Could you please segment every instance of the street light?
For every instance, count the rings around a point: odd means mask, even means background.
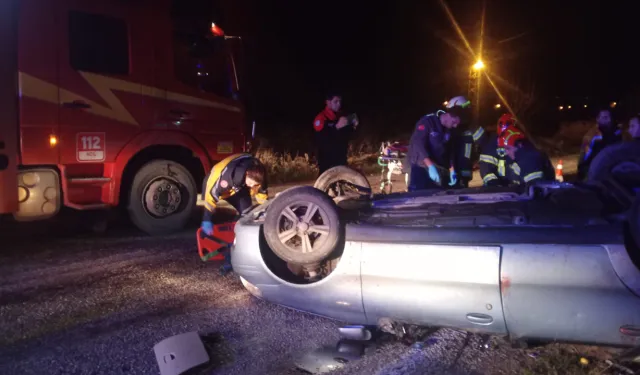
[[[473,66],[473,69],[477,71],[485,68],[485,66],[482,60],[478,60]]]

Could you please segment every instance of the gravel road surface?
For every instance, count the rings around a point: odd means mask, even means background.
[[[94,235],[78,229],[80,224],[64,217],[56,223],[23,227],[21,232],[7,231],[7,226],[0,226],[0,374],[159,374],[152,347],[158,342],[176,334],[197,330],[205,338],[212,358],[211,365],[199,373],[208,374],[298,374],[294,364],[298,358],[315,349],[335,345],[339,338],[337,330],[341,323],[291,310],[256,299],[247,292],[234,274],[218,275],[218,264],[201,262],[196,253],[195,226],[179,234],[153,238],[142,235],[122,224],[103,235]],[[360,360],[348,363],[334,374],[483,374],[546,373],[580,374],[602,369],[602,359],[608,358],[610,352],[594,348],[555,345],[529,350],[513,349],[502,340],[494,337],[489,349],[482,349],[482,337],[449,329],[441,329],[433,332],[422,346],[412,347],[395,340],[382,340]],[[592,360],[588,366],[577,365],[580,356],[588,356]]]
[[[296,359],[317,348],[335,345],[338,339],[337,329],[340,323],[276,306],[252,297],[233,274],[219,276],[216,263],[202,263],[196,254],[193,230],[160,238],[150,238],[126,229],[115,229],[103,236],[80,234],[71,237],[55,238],[44,235],[3,238],[0,265],[0,374],[159,374],[152,348],[156,343],[175,334],[196,331],[205,336],[211,349],[212,363],[202,374],[297,374],[294,364]],[[364,358],[348,364],[335,374],[512,374],[541,363],[544,354],[538,348],[536,360],[522,350],[515,350],[495,337],[491,350],[481,350],[480,336],[441,328],[433,333],[422,348],[413,348],[395,340],[384,341],[367,352]],[[572,364],[577,364],[579,349],[562,356]]]

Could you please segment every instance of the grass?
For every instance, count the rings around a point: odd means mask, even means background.
[[[315,161],[308,153],[301,154],[281,153],[275,152],[271,149],[267,148],[259,148],[254,155],[266,166],[270,185],[315,180],[318,176],[318,168]],[[348,160],[349,166],[366,174],[370,174],[374,172],[378,172],[380,168],[377,164],[377,154],[373,153],[350,153]]]
[[[581,345],[555,344],[549,344],[538,349],[534,349],[526,350],[527,354],[535,353],[535,359],[524,357],[527,358],[519,372],[523,375],[592,375],[617,374],[616,370],[608,366],[604,361],[613,359],[614,354],[619,351],[601,347]],[[582,363],[581,360],[587,360]]]

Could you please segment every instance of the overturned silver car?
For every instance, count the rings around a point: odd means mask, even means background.
[[[514,340],[561,341],[623,346],[640,346],[640,200],[636,198],[634,188],[640,185],[632,176],[638,176],[640,161],[629,157],[629,144],[601,153],[593,164],[589,182],[582,184],[552,183],[535,185],[528,188],[485,188],[372,195],[365,177],[345,167],[336,167],[319,177],[315,187],[305,186],[291,188],[244,217],[236,225],[236,240],[232,253],[232,265],[247,289],[256,296],[281,305],[353,324],[381,326],[391,323],[447,327],[504,336]]]

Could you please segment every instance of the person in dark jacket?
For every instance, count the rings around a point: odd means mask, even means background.
[[[491,135],[487,136],[487,140],[482,146],[479,158],[479,165],[480,173],[484,186],[508,186],[510,179],[507,175],[507,165],[506,156],[503,150],[498,150],[498,136],[496,133]]]
[[[469,116],[468,111],[469,101],[462,97],[456,97],[451,100],[454,104],[445,111],[440,110],[435,113],[424,116],[416,123],[414,131],[411,137],[407,158],[407,162],[410,167],[408,191],[412,191],[430,188],[440,188],[447,184],[454,185],[456,176],[453,166],[453,157],[450,146],[450,131],[455,128],[462,122],[466,122]]]
[[[512,171],[507,168],[508,163],[504,149],[498,147],[498,136],[504,132],[508,127],[516,127],[516,120],[511,114],[505,113],[499,119],[497,125],[497,134],[489,136],[487,141],[482,146],[479,161],[480,173],[484,186],[505,186],[509,185],[509,181],[513,179],[512,176],[507,175]]]
[[[599,153],[602,149],[622,141],[622,130],[615,125],[612,118],[612,112],[608,109],[601,109],[598,113],[596,120],[597,126],[586,134],[583,140],[582,144],[580,157],[578,163],[578,180],[584,180],[588,174],[588,170],[593,160]]]
[[[252,205],[252,196],[260,205],[268,199],[268,190],[264,165],[256,158],[249,154],[241,153],[229,156],[216,164],[205,178],[203,188],[204,212],[201,227],[206,234],[211,235],[213,231],[213,226],[211,220],[219,201],[224,200],[230,204],[241,214]]]
[[[213,234],[213,225],[212,221],[213,215],[220,200],[224,200],[235,208],[242,215],[252,204],[253,196],[259,204],[263,204],[268,198],[268,191],[265,167],[258,159],[249,154],[241,153],[229,156],[216,164],[204,179],[202,193],[204,201],[204,211],[201,226],[204,233],[210,236]],[[225,259],[220,271],[224,274],[231,270],[230,253],[228,248],[223,254]]]
[[[317,155],[318,165],[320,174],[329,169],[336,166],[347,165],[347,159],[349,142],[353,133],[356,129],[358,125],[358,120],[355,115],[345,116],[341,113],[341,105],[342,99],[340,95],[332,93],[326,96],[325,105],[325,109],[316,116],[313,124],[315,135],[315,141],[318,154]]]
[[[632,139],[637,141],[640,140],[640,114],[630,118],[629,123],[629,127],[628,131]]]
[[[458,183],[456,186],[463,188],[468,187],[473,175],[473,165],[476,160],[477,154],[476,150],[485,142],[487,136],[483,127],[478,127],[474,130],[466,130],[454,138],[452,143],[454,155],[454,165],[455,177],[457,177]]]
[[[510,184],[528,186],[539,181],[555,181],[555,171],[551,162],[547,155],[536,149],[534,145],[526,139],[524,133],[514,126],[508,126],[498,138],[498,149],[504,149],[505,154],[509,160],[508,170],[507,174]]]

